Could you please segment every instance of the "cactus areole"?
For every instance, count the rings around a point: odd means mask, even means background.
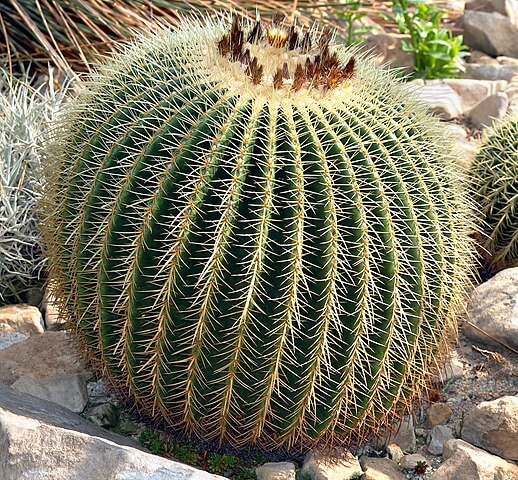
[[[181,28],[141,39],[101,69],[83,89],[67,121],[56,133],[56,153],[48,171],[46,243],[57,294],[89,357],[145,411],[197,437],[243,446],[302,448],[316,442],[341,442],[387,424],[423,391],[450,339],[468,278],[470,244],[461,185],[453,171],[451,147],[445,132],[393,75],[372,65],[363,55],[336,45],[331,32],[292,26],[281,20],[258,22],[235,18],[187,20]]]

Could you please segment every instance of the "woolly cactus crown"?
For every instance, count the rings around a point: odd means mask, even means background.
[[[300,446],[319,441],[339,441],[384,424],[422,391],[455,327],[455,319],[466,286],[470,263],[467,215],[461,187],[451,167],[451,147],[442,128],[392,75],[370,65],[364,58],[333,44],[330,33],[293,28],[277,19],[270,25],[237,19],[186,22],[181,29],[142,39],[98,73],[84,93],[56,142],[59,148],[49,172],[47,242],[52,271],[63,307],[90,355],[143,409],[201,437],[241,444]]]

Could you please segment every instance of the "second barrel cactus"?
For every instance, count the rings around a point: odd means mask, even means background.
[[[409,406],[431,376],[451,334],[468,279],[470,260],[469,220],[460,183],[451,168],[451,147],[443,130],[393,75],[371,66],[367,60],[333,44],[330,32],[295,28],[276,19],[270,24],[237,19],[187,23],[181,29],[144,39],[102,69],[85,89],[57,140],[56,161],[49,170],[47,241],[52,270],[64,308],[91,358],[146,411],[202,438],[244,444],[299,446],[319,441],[338,441],[386,424],[393,414]]]
[[[507,267],[518,266],[518,111],[508,113],[492,130],[486,134],[484,142],[471,167],[471,171],[474,182],[475,201],[480,209],[483,222],[482,227],[483,236],[481,242],[488,265],[493,270],[497,270]]]

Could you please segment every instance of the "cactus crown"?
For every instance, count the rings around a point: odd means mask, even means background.
[[[271,26],[266,26],[259,20],[252,24],[244,24],[239,17],[234,17],[230,31],[222,36],[216,45],[219,56],[209,50],[208,65],[223,73],[223,77],[227,75],[229,70],[234,74],[234,81],[245,83],[243,76],[248,77],[253,85],[261,85],[264,92],[265,88],[295,92],[302,90],[315,92],[331,90],[351,78],[354,72],[355,59],[351,57],[344,65],[331,45],[331,31],[327,29],[323,31],[299,29],[292,25],[288,27],[282,23],[282,18],[275,16]],[[230,69],[224,60],[236,64]]]
[[[470,267],[469,215],[451,157],[451,146],[443,129],[391,74],[376,68],[360,55],[333,44],[330,32],[296,29],[277,20],[270,26],[233,18],[185,23],[182,28],[142,39],[101,69],[85,89],[56,139],[57,150],[48,169],[46,240],[56,292],[90,355],[143,409],[203,438],[244,444],[299,446],[321,441],[338,442],[385,424],[423,391],[455,326]]]
[[[474,182],[475,200],[481,209],[483,238],[480,240],[491,269],[497,270],[511,266],[518,266],[518,111],[508,113],[493,129],[486,132],[484,142],[471,167]]]

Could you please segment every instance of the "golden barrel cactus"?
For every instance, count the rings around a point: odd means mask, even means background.
[[[453,172],[451,143],[440,126],[393,75],[375,67],[357,53],[334,44],[331,32],[298,28],[276,18],[270,24],[234,18],[188,20],[179,28],[142,39],[101,69],[85,87],[67,121],[57,133],[57,150],[49,169],[46,245],[63,310],[73,324],[90,357],[144,410],[202,438],[244,445],[299,447],[320,441],[337,442],[383,425],[422,391],[452,333],[470,269],[469,220],[458,175]]]

